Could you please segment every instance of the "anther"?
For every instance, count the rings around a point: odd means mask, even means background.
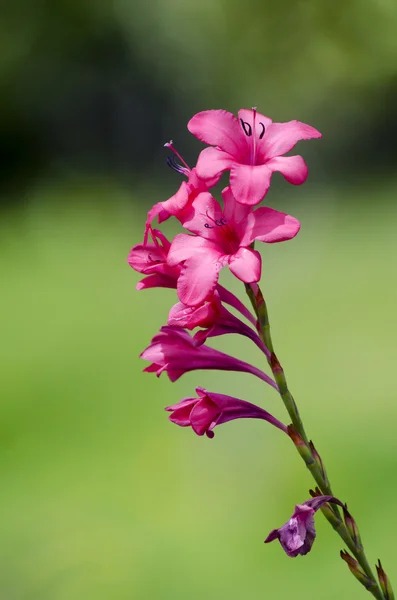
[[[252,128],[250,124],[244,121],[242,120],[244,119],[240,119],[242,128],[244,132],[248,137],[252,135]]]
[[[177,162],[174,156],[168,156],[166,160],[167,165],[172,169],[177,172],[184,175],[188,175],[188,170]]]

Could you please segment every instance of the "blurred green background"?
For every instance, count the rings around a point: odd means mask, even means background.
[[[276,174],[266,203],[301,219],[302,233],[291,243],[263,247],[263,286],[269,306],[275,344],[309,432],[325,461],[335,491],[357,518],[372,563],[379,557],[397,586],[394,556],[397,450],[394,432],[397,410],[393,373],[396,365],[397,145],[397,3],[389,1],[260,2],[256,0],[184,0],[42,1],[16,0],[3,6],[0,24],[0,159],[1,395],[0,598],[6,600],[248,599],[267,598],[365,598],[365,593],[337,555],[342,545],[319,513],[317,520],[318,538],[310,555],[290,560],[277,545],[262,545],[269,531],[287,521],[295,504],[306,500],[312,483],[288,439],[262,422],[233,422],[217,429],[214,440],[202,439],[169,423],[163,407],[191,394],[197,385],[259,403],[285,422],[284,410],[275,393],[247,375],[193,372],[174,384],[143,373],[138,355],[165,321],[175,297],[174,291],[135,292],[138,277],[125,262],[130,247],[141,240],[146,211],[153,203],[170,197],[181,181],[165,166],[163,143],[171,138],[190,164],[202,147],[184,128],[194,112],[214,107],[234,111],[254,105],[278,122],[298,118],[322,130],[323,140],[301,144],[311,172],[305,186],[293,187]],[[213,345],[263,367],[260,354],[244,340],[218,339]],[[243,298],[242,286],[226,274],[222,280]]]

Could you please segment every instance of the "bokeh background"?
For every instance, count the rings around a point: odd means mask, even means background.
[[[3,5],[0,23],[0,153],[1,395],[0,597],[5,600],[104,600],[297,598],[365,598],[365,594],[338,556],[342,544],[319,513],[317,520],[318,538],[311,554],[291,561],[277,545],[262,545],[269,530],[285,522],[296,503],[306,500],[311,481],[288,439],[262,422],[234,422],[219,428],[211,441],[168,423],[163,407],[191,394],[197,384],[257,402],[285,421],[284,409],[271,389],[243,374],[191,373],[174,384],[144,373],[138,355],[165,320],[175,297],[174,291],[135,292],[138,277],[125,262],[130,247],[141,240],[146,210],[155,202],[168,198],[180,184],[179,175],[166,168],[164,143],[171,138],[190,164],[203,146],[186,131],[187,120],[200,109],[256,107],[277,121],[300,119],[322,130],[324,139],[299,145],[311,171],[305,186],[293,187],[276,174],[267,200],[269,205],[292,213],[302,221],[301,234],[292,242],[263,248],[263,286],[269,306],[275,344],[309,432],[325,460],[334,489],[358,520],[372,564],[379,556],[397,585],[395,495],[397,491],[396,401],[397,181],[397,4],[390,0],[303,1],[215,0],[56,0],[14,0]],[[261,355],[244,340],[218,340],[213,344],[261,367]],[[240,284],[226,275],[222,281],[243,297]],[[169,234],[178,230],[175,224],[166,224]]]

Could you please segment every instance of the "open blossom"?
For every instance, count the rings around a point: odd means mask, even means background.
[[[168,254],[171,244],[164,234],[156,229],[149,229],[153,242],[146,241],[142,244],[135,245],[130,252],[127,260],[130,266],[135,270],[146,275],[136,286],[136,290],[155,288],[167,288],[176,289],[178,280],[181,270],[181,266],[170,267],[167,262]],[[243,303],[231,292],[219,284],[216,287],[216,293],[221,301],[228,304],[237,310],[249,321],[256,327],[256,319]],[[198,325],[200,318],[202,322],[200,326],[205,326],[203,319],[204,312],[209,311],[212,315],[211,319],[215,319],[215,303],[210,301],[197,309],[197,311],[190,311],[190,323],[197,319],[197,325],[188,328],[193,328]],[[169,324],[185,327],[182,323],[173,322]],[[178,309],[178,317],[173,316],[173,320],[177,318],[181,319],[181,314]]]
[[[279,538],[281,545],[288,556],[293,557],[306,554],[310,551],[316,535],[313,515],[316,511],[305,503],[295,507],[294,513],[287,523],[278,529],[273,530],[266,539],[265,544]]]
[[[337,499],[331,496],[318,496],[307,501],[300,505],[296,505],[294,513],[287,523],[280,528],[272,530],[266,539],[265,544],[278,539],[282,547],[288,556],[293,557],[306,554],[310,551],[315,539],[316,535],[314,520],[314,513],[324,504],[330,502],[340,505],[343,508],[345,515],[350,516],[344,504]]]
[[[237,117],[226,110],[209,110],[198,113],[188,123],[188,130],[202,141],[212,147],[204,149],[200,155],[196,167],[198,176],[203,179],[216,177],[226,170],[230,170],[230,184],[237,201],[243,204],[254,205],[259,203],[267,193],[273,172],[278,171],[291,183],[298,185],[305,181],[308,173],[306,164],[301,156],[282,156],[293,148],[298,141],[321,137],[321,133],[311,126],[295,120],[282,123],[273,123],[271,119],[254,110],[240,109]]]
[[[164,234],[156,229],[149,229],[154,242],[147,242],[134,246],[130,252],[127,261],[132,268],[137,271],[146,275],[136,286],[136,290],[155,288],[167,288],[176,289],[178,280],[181,270],[181,266],[170,267],[167,261],[168,255],[171,244]],[[237,310],[249,321],[255,326],[256,324],[256,319],[243,303],[231,292],[219,284],[216,287],[216,293],[221,301],[228,304]],[[190,322],[193,323],[193,319],[202,320],[201,326],[205,326],[203,319],[203,311],[210,311],[213,319],[215,316],[215,304],[210,302],[203,305],[200,310],[194,311],[195,318],[191,310]],[[174,322],[169,324],[185,327],[186,326],[179,323]],[[174,318],[182,318],[179,310],[179,316]],[[199,324],[188,327],[193,328]]]
[[[272,243],[288,240],[296,236],[300,227],[299,221],[291,216],[267,207],[262,207],[254,211],[249,207],[236,202],[230,188],[226,188],[222,193],[224,200],[224,210],[208,192],[199,194],[192,206],[194,212],[191,219],[184,222],[184,227],[196,235],[180,234],[174,238],[168,256],[168,264],[173,267],[183,263],[177,286],[178,296],[183,303],[189,306],[200,304],[211,296],[217,284],[220,270],[227,265],[236,277],[246,283],[258,282],[261,275],[261,258],[259,252],[249,247],[256,240]]]
[[[208,338],[228,334],[239,334],[251,339],[269,359],[270,353],[256,331],[239,319],[223,306],[219,293],[216,290],[211,298],[196,306],[187,306],[180,302],[174,305],[169,312],[168,325],[182,327],[191,330],[197,327],[203,327],[194,336],[194,340],[197,346],[203,344]]]
[[[127,261],[134,270],[146,275],[136,286],[137,290],[152,288],[157,287],[171,288],[175,289],[177,286],[177,280],[180,274],[180,266],[171,267],[167,262],[168,254],[171,244],[164,234],[156,229],[150,231],[154,242],[147,242],[134,246],[130,252]]]
[[[214,349],[203,345],[196,345],[194,339],[184,330],[178,327],[164,326],[153,338],[151,344],[141,353],[140,357],[153,363],[144,369],[145,372],[155,372],[158,377],[165,371],[172,382],[176,381],[185,373],[200,369],[210,369],[250,373],[264,381],[277,390],[277,384],[264,372],[250,364]]]
[[[256,405],[250,403],[227,395],[209,392],[199,387],[195,389],[199,398],[186,398],[177,404],[167,407],[166,410],[172,413],[168,419],[173,422],[182,427],[186,427],[191,426],[195,433],[200,436],[205,434],[210,438],[214,437],[213,427],[232,420],[242,418],[253,418],[265,420],[286,433],[287,429],[284,425],[269,413]]]

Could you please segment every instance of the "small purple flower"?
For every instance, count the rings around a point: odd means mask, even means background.
[[[310,551],[316,535],[313,516],[316,511],[305,503],[301,505],[296,505],[294,513],[287,523],[278,529],[274,529],[268,536],[264,542],[267,543],[279,539],[281,545],[288,556],[293,557],[306,554]]]
[[[296,505],[294,513],[287,523],[280,528],[272,530],[266,539],[265,544],[278,539],[282,547],[288,556],[293,557],[306,554],[310,551],[316,536],[314,521],[314,514],[325,503],[330,502],[340,505],[346,511],[345,506],[338,500],[331,496],[318,496],[307,501],[300,505]]]

